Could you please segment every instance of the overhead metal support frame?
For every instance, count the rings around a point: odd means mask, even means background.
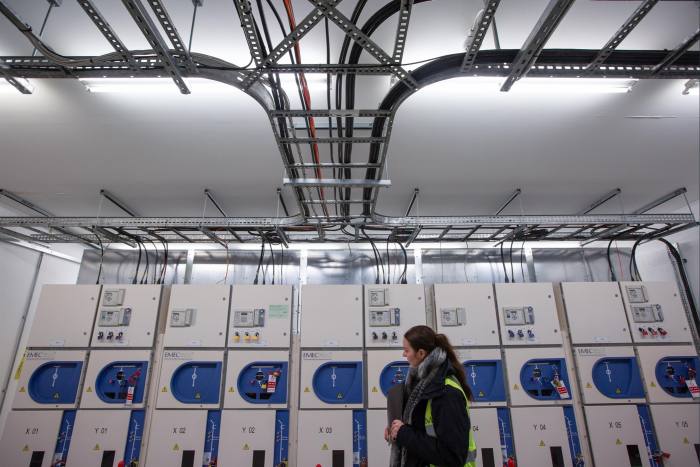
[[[401,64],[406,42],[409,23],[414,0],[401,0],[397,25],[397,29],[395,37],[393,53],[392,57],[394,64],[399,65]]]
[[[169,48],[163,39],[140,0],[121,0],[146,39],[157,55],[164,68],[173,80],[180,90],[181,94],[190,94],[190,91],[179,69],[178,65],[170,53]]]
[[[632,215],[643,215],[650,210],[663,204],[668,201],[684,194],[688,191],[686,188],[682,187],[658,198],[632,212]],[[613,236],[617,233],[625,229],[628,225],[621,225],[607,229],[595,235],[590,239],[583,242],[582,246],[592,242],[598,240]],[[691,222],[695,220],[693,214],[687,215],[692,218]]]
[[[484,8],[479,18],[474,32],[470,39],[466,44],[466,53],[463,60],[460,71],[464,73],[470,72],[489,28],[494,20],[495,14],[501,0],[488,0],[485,4]]]
[[[603,47],[592,62],[586,69],[586,73],[591,73],[597,70],[608,58],[612,53],[653,8],[657,4],[659,0],[644,0],[613,36]]]
[[[268,51],[267,57],[263,57],[262,52],[262,47],[257,38],[251,6],[249,0],[234,0],[251,54],[256,63],[256,69],[246,78],[242,84],[244,89],[248,89],[251,86],[266,72],[268,67],[273,65],[291,50],[294,45],[302,38],[319,22],[323,15],[319,8],[314,8],[272,51]],[[325,0],[323,3],[334,7],[343,0]]]
[[[405,70],[386,52],[370,38],[348,18],[334,7],[338,4],[337,0],[309,0],[322,14],[328,18],[344,31],[355,43],[359,45],[383,65],[390,67],[396,76],[410,88],[417,89],[418,85],[411,75]],[[406,30],[408,24],[406,21]]]
[[[516,81],[527,75],[529,71],[537,60],[539,55],[554,31],[574,2],[574,0],[550,0],[550,1],[531,33],[524,43],[518,54],[512,64],[512,70],[501,88],[501,92],[508,92]]]
[[[8,71],[11,68],[0,58],[0,77],[4,78],[5,80],[23,94],[32,94],[33,90],[31,86],[25,79],[12,76]]]
[[[651,73],[652,76],[656,76],[672,65],[700,39],[700,27],[696,32],[679,45],[665,57],[663,61],[662,61],[654,67]]]
[[[121,40],[108,22],[101,13],[92,0],[77,0],[77,3],[82,7],[85,12],[116,52],[120,54],[123,60],[128,63],[131,69],[135,71],[139,69],[138,65],[130,51]]]
[[[197,69],[188,49],[186,47],[169,14],[161,1],[162,0],[147,0],[150,6],[177,53],[185,60],[186,67],[190,73],[196,73]]]
[[[12,192],[0,188],[0,197],[4,196],[14,202],[19,204],[32,211],[39,214],[45,218],[50,218],[55,216],[48,211],[23,198]],[[81,236],[60,227],[55,227],[55,230],[65,235],[70,236],[81,243],[83,243],[92,248],[99,248],[95,244],[84,240]],[[86,225],[90,225],[84,223],[81,227],[89,229]]]

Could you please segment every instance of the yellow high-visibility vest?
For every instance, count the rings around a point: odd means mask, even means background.
[[[469,444],[467,460],[463,467],[476,467],[477,448],[473,434],[470,429],[469,436]],[[437,437],[433,424],[431,399],[427,404],[425,415],[425,429],[428,436]],[[464,397],[466,402],[466,406],[467,416],[469,416],[469,401],[464,391],[458,381],[457,381],[452,377],[445,378],[445,385],[452,387],[460,391]],[[431,467],[436,467],[438,466],[431,465]]]

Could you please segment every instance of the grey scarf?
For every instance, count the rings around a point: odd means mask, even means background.
[[[402,422],[408,425],[412,424],[413,413],[418,403],[423,397],[425,389],[436,377],[442,365],[446,358],[446,352],[442,349],[437,347],[421,362],[417,368],[410,368],[405,383],[406,392],[409,396],[403,411]],[[405,467],[407,458],[407,452],[406,448],[399,448],[397,444],[393,443],[391,447],[390,467]]]

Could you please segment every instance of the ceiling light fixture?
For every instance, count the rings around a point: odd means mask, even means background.
[[[181,95],[180,91],[170,78],[79,78],[80,82],[92,93],[123,93],[156,94],[174,94]],[[229,85],[216,81],[203,78],[189,78],[185,80],[192,91],[200,93],[216,93],[229,92],[234,88]]]
[[[169,94],[181,94],[170,78],[135,78],[79,78],[80,82],[92,93],[146,93]],[[194,93],[214,93],[229,92],[233,87],[224,83],[204,78],[186,78],[185,80]],[[311,91],[326,91],[326,74],[306,74],[306,80]],[[281,87],[289,93],[297,87],[293,74],[280,74]]]
[[[628,93],[639,80],[635,79],[601,78],[541,78],[524,78],[518,81],[507,94],[526,95],[535,94],[539,95],[558,94],[571,95],[575,94]],[[450,90],[471,94],[500,94],[500,88],[505,78],[499,77],[466,77],[464,78],[455,78],[448,81]]]

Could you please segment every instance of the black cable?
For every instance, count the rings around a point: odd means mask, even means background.
[[[336,109],[342,109],[343,74],[336,74]],[[338,61],[338,65],[344,65],[351,40],[349,35],[345,34]],[[355,26],[366,4],[367,0],[358,0],[358,1],[351,15],[350,21]],[[338,160],[344,163],[350,163],[350,157],[344,153],[343,143],[338,143]],[[336,120],[338,137],[343,135],[343,121],[342,117],[337,117]],[[341,190],[341,199],[345,199],[349,200],[351,195],[350,189]],[[348,216],[350,212],[350,205],[344,205],[342,209],[343,214]],[[352,178],[351,169],[345,169],[343,175],[346,178]],[[348,109],[353,108],[346,102],[345,107]],[[352,120],[346,120],[346,124],[351,124]],[[354,79],[354,75],[350,74],[347,79],[349,80],[352,75]]]
[[[513,246],[514,238],[512,238],[511,241],[509,251],[509,257],[511,269],[511,282],[516,283],[514,271],[513,260]]]
[[[365,237],[369,242],[372,248],[375,260],[376,273],[375,284],[379,284],[380,282],[379,263],[379,261],[376,248],[373,241],[372,240],[367,234],[365,230],[365,229],[364,225],[361,229],[362,232]]]
[[[160,274],[160,271],[158,271],[158,252],[156,244],[149,238],[145,239],[152,245],[155,251],[155,256],[153,270],[153,284],[157,284],[157,278]],[[146,277],[146,283],[148,283],[148,277]]]
[[[264,256],[265,240],[264,236],[262,239],[259,259],[254,280],[254,285],[257,285],[259,281],[259,276],[260,270],[263,262]]]
[[[524,252],[524,245],[525,241],[523,241],[521,245],[520,254],[520,266],[521,270],[522,282],[527,282],[525,278],[523,262]]]
[[[638,268],[636,260],[636,252],[637,248],[642,240],[644,240],[646,236],[643,236],[636,240],[631,251],[629,265],[631,280],[636,281],[641,281],[641,279]]]
[[[669,242],[664,238],[661,237],[656,239],[665,244],[669,252],[674,260],[677,271],[681,279],[688,305],[689,305],[692,317],[695,325],[696,331],[700,330],[700,318],[693,296],[691,286],[684,267],[683,266],[683,259],[681,256],[679,251]]]
[[[385,249],[387,257],[386,263],[387,265],[387,274],[388,278],[387,283],[391,285],[391,261],[389,249],[389,236],[387,236]]]
[[[272,263],[272,283],[274,286],[275,282],[275,256],[273,247],[271,242],[267,242],[270,250]]]
[[[615,240],[616,237],[614,237],[609,241],[606,252],[606,256],[611,276],[611,280],[612,282],[616,282],[617,281],[617,277],[615,273],[613,265],[611,260],[610,253],[611,248],[612,244]]]
[[[139,270],[140,268],[142,252],[141,251],[141,245],[137,237],[135,236],[133,237],[132,237],[135,241],[137,245],[139,250],[137,262],[136,269],[133,280],[132,279],[132,284],[137,284]]]
[[[507,273],[507,271],[505,262],[505,258],[503,250],[503,243],[505,242],[501,242],[500,247],[500,251],[501,261],[503,269],[504,274],[505,282],[508,283],[510,282]]]
[[[140,283],[141,284],[147,283],[147,277],[149,270],[149,256],[146,245],[142,240],[139,241],[143,244],[146,266],[144,272],[142,275]],[[144,282],[144,279],[146,279],[146,282]]]
[[[329,111],[328,122],[328,128],[329,138],[333,138],[332,119],[330,114],[331,108],[331,74],[327,72],[326,77],[327,80],[326,85],[326,91],[327,107]],[[324,16],[326,48],[326,61],[329,66],[330,64],[330,59],[331,51],[330,46],[329,23],[329,18]],[[334,145],[330,142],[329,147],[331,163],[334,164],[332,169],[333,179],[337,178],[336,173],[334,150]],[[334,207],[336,216],[338,216],[338,191],[337,186],[334,186],[333,193],[334,191]]]
[[[101,253],[100,257],[100,261],[98,270],[97,277],[95,284],[99,284],[100,277],[102,272],[104,256],[104,247],[102,241],[101,241],[99,233],[95,233],[100,246]]]
[[[407,254],[406,250],[401,242],[397,241],[396,242],[400,247],[403,253],[404,259],[404,267],[403,272],[398,281],[402,284],[407,284],[407,264],[408,266]]]

